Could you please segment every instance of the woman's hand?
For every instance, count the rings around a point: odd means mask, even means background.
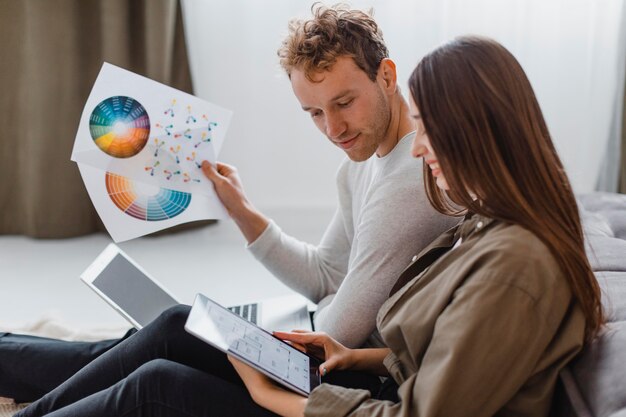
[[[304,410],[306,406],[307,399],[290,391],[288,391],[276,385],[271,380],[261,373],[248,365],[229,355],[227,357],[241,378],[249,392],[254,402],[260,406],[282,416],[289,417],[299,417],[304,416]]]
[[[294,346],[324,361],[319,367],[320,373],[324,376],[334,369],[341,370],[353,367],[353,350],[344,346],[325,333],[321,332],[311,332],[297,330],[290,332],[281,332],[277,331],[272,334],[283,340],[291,342]]]
[[[263,394],[269,390],[273,390],[276,387],[270,379],[260,372],[253,368],[230,355],[227,355],[228,359],[231,363],[241,378],[252,397],[258,404],[257,398],[261,398]]]
[[[324,376],[328,374],[331,370],[342,370],[349,369],[369,372],[376,375],[385,376],[389,375],[388,371],[384,365],[383,361],[390,351],[388,348],[373,348],[351,349],[344,346],[323,332],[311,332],[296,330],[291,332],[274,332],[275,336],[289,342],[295,347],[324,361],[319,367],[320,373]]]

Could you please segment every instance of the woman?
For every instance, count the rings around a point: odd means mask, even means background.
[[[402,275],[378,315],[378,327],[389,349],[348,349],[322,334],[281,333],[277,335],[325,358],[321,371],[329,377],[346,374],[341,370],[361,371],[361,381],[371,381],[371,375],[390,375],[383,387],[364,383],[365,390],[322,384],[307,399],[281,388],[247,366],[231,358],[239,377],[229,369],[198,371],[176,362],[157,360],[143,365],[119,382],[109,377],[111,370],[99,365],[124,368],[123,349],[133,349],[136,335],[105,354],[43,399],[47,409],[36,403],[18,416],[57,415],[234,415],[335,416],[351,415],[414,416],[547,416],[559,370],[597,333],[603,322],[599,289],[584,253],[582,231],[576,203],[529,82],[515,58],[496,41],[465,36],[433,51],[420,62],[410,78],[411,108],[417,131],[412,152],[415,157],[424,159],[426,188],[433,207],[444,213],[466,214],[463,222],[434,241]],[[102,390],[85,391],[82,384],[100,382]],[[192,396],[189,387],[210,387]],[[242,380],[251,395],[241,395]],[[207,357],[207,364],[223,362]]]
[[[399,385],[399,404],[369,398],[368,392],[323,385],[306,400],[274,386],[261,375],[237,360],[231,359],[256,403],[281,415],[333,416],[354,415],[400,416],[547,416],[559,370],[596,334],[604,320],[600,302],[600,292],[584,251],[583,235],[576,202],[528,79],[513,55],[493,40],[464,36],[433,51],[420,62],[410,78],[411,108],[417,131],[412,151],[415,157],[424,159],[426,189],[433,207],[444,213],[468,213],[463,223],[441,236],[420,254],[420,258],[402,274],[391,297],[378,313],[378,327],[390,350],[352,351],[321,335],[278,334],[281,338],[316,348],[323,347],[327,355],[321,371],[348,368],[387,370]]]

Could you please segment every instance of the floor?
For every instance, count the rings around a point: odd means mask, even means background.
[[[18,327],[32,323],[43,317],[53,316],[62,323],[85,330],[93,328],[125,326],[126,322],[101,299],[79,280],[79,275],[111,240],[107,234],[96,234],[77,238],[60,240],[40,240],[17,236],[0,236],[0,326]],[[224,304],[231,304],[263,298],[289,294],[290,290],[276,279],[258,263],[246,249],[244,238],[231,220],[192,230],[154,237],[146,236],[118,245],[184,303],[191,303],[196,293],[201,292]],[[333,214],[331,209],[292,210],[283,209],[267,212],[288,234],[309,242],[317,244]]]

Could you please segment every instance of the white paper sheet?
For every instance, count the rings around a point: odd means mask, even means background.
[[[77,164],[91,199],[100,217],[112,238],[116,242],[121,242],[148,234],[180,224],[193,221],[207,219],[223,219],[229,216],[217,197],[210,197],[200,194],[192,194],[163,188],[149,184],[145,184],[112,174],[105,171],[82,164]]]
[[[215,162],[232,116],[232,112],[188,94],[112,65],[104,63],[83,110],[71,158],[73,161],[118,174],[144,183],[186,192],[200,193],[212,198],[215,194],[212,184],[201,172],[200,165],[203,160]]]
[[[82,177],[94,206],[114,241],[120,242],[148,234],[186,222],[205,219],[222,219],[229,216],[217,196],[212,184],[201,172],[200,165],[203,160],[215,162],[232,116],[232,112],[188,94],[109,64],[105,62],[83,110],[71,158],[78,164]]]

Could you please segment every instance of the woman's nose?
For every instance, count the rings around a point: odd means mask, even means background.
[[[418,158],[423,157],[427,152],[427,147],[420,143],[418,139],[414,139],[414,140],[411,152],[414,158]]]

